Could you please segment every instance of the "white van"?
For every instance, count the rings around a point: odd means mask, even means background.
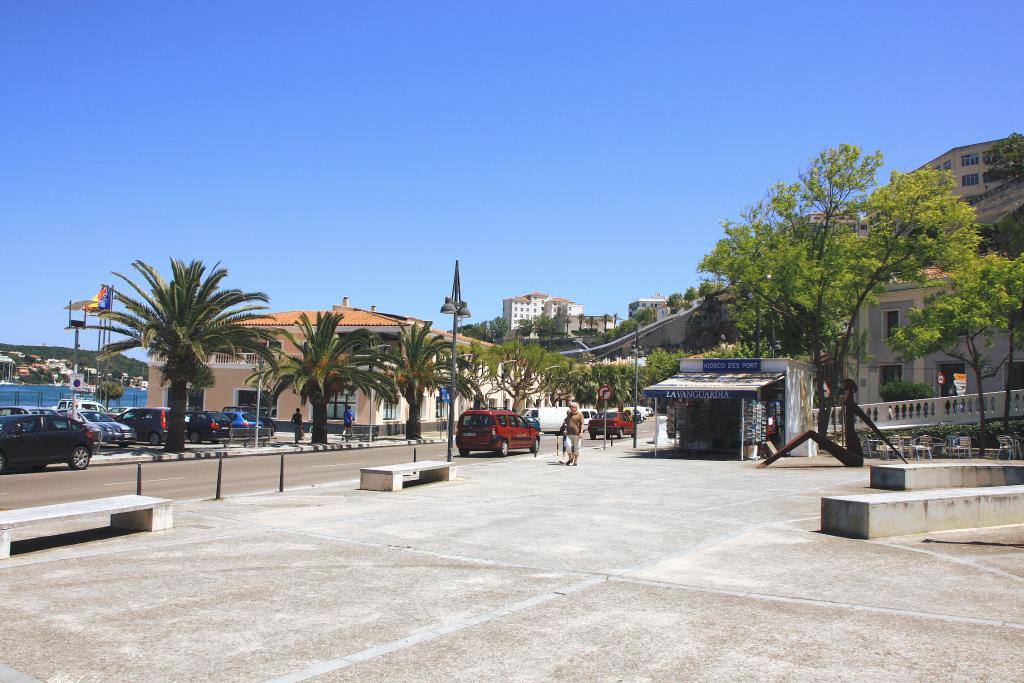
[[[79,399],[77,402],[77,409],[82,410],[100,412],[106,412],[106,408],[97,401],[88,399]],[[60,399],[58,403],[53,409],[62,414],[71,410],[72,404],[72,399]]]
[[[546,407],[542,408],[525,409],[521,414],[524,416],[535,418],[539,421],[541,431],[546,432],[555,433],[559,432],[568,412],[568,407]]]
[[[589,425],[590,420],[598,415],[598,411],[594,409],[583,408],[579,410],[583,417],[584,429],[586,429]]]

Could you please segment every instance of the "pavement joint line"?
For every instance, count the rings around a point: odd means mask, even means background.
[[[612,575],[617,575],[642,570],[663,562],[701,552],[705,550],[728,542],[752,532],[763,526],[763,524],[757,524],[748,526],[735,531],[699,542],[695,544],[624,568],[607,572]]]
[[[39,680],[10,667],[0,662],[0,683],[42,683]]]
[[[618,582],[669,588],[684,591],[719,595],[789,604],[797,604],[834,609],[840,609],[925,619],[937,621],[999,627],[1017,630],[1024,630],[1024,623],[995,619],[910,610],[829,600],[723,589],[612,574],[608,577],[609,582]]]
[[[953,556],[922,548],[918,548],[885,541],[875,541],[874,544],[905,551],[924,554],[946,562],[972,567],[980,571],[993,574],[1019,582],[1024,582],[1024,577],[1001,569],[997,567],[992,567],[971,559]],[[989,529],[998,527],[986,527]]]
[[[301,670],[270,679],[265,683],[296,683],[362,662],[377,658],[394,652],[483,624],[515,613],[520,612],[607,581],[606,576],[588,578],[558,589],[544,593],[470,617],[451,621],[440,625],[420,630],[402,638],[341,657],[317,663]]]

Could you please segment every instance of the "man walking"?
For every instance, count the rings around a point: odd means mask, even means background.
[[[303,433],[303,420],[299,408],[296,408],[291,420],[293,426],[295,441],[296,445],[301,442]]]
[[[569,441],[568,459],[565,465],[577,466],[578,462],[581,435],[583,430],[583,421],[582,414],[578,411],[578,406],[575,402],[571,402],[569,408],[569,412],[563,424],[564,433]]]
[[[346,441],[350,440],[352,427],[355,416],[351,406],[346,405],[346,407],[343,416],[343,425],[344,423],[343,436]]]

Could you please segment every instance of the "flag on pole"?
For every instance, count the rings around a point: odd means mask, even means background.
[[[88,311],[108,311],[112,309],[113,297],[113,289],[103,284],[100,290],[84,308]]]

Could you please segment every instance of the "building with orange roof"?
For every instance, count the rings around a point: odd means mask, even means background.
[[[540,292],[533,293],[510,297],[503,299],[503,315],[510,337],[515,334],[515,330],[521,325],[523,321],[532,320],[543,315],[564,321],[568,329],[579,329],[578,319],[584,315],[584,306],[566,298],[553,296]]]
[[[208,388],[190,390],[188,400],[189,410],[221,410],[229,406],[256,406],[257,387],[249,382],[257,362],[256,354],[215,354],[208,363],[214,375],[214,385]],[[380,312],[375,306],[365,309],[351,306],[346,296],[342,304],[332,306],[329,311],[303,310],[269,312],[247,324],[287,329],[299,337],[298,321],[304,313],[313,320],[318,313],[332,312],[342,314],[337,333],[342,334],[365,330],[379,335],[385,343],[395,343],[402,327],[431,322],[407,316]],[[375,434],[385,436],[403,434],[410,407],[401,396],[394,402],[355,392],[336,395],[328,406],[329,432],[340,432],[340,425],[346,407],[353,407],[356,425],[375,424]],[[261,393],[261,407],[271,403],[271,410],[281,422],[287,421],[297,407],[307,421],[312,419],[311,405],[302,406],[295,391],[287,390],[274,400],[265,393]],[[447,406],[436,391],[427,395],[420,407],[424,434],[440,427],[447,417]],[[167,386],[162,381],[159,360],[151,359],[148,363],[147,406],[168,406]],[[488,387],[485,391],[488,406],[497,408],[511,406],[511,398],[495,387]],[[456,415],[473,406],[472,398],[459,396],[455,404]],[[283,336],[276,344],[287,353],[298,352]],[[436,334],[450,340],[450,332],[433,330]],[[460,335],[459,342],[485,344],[476,340],[464,340]]]

